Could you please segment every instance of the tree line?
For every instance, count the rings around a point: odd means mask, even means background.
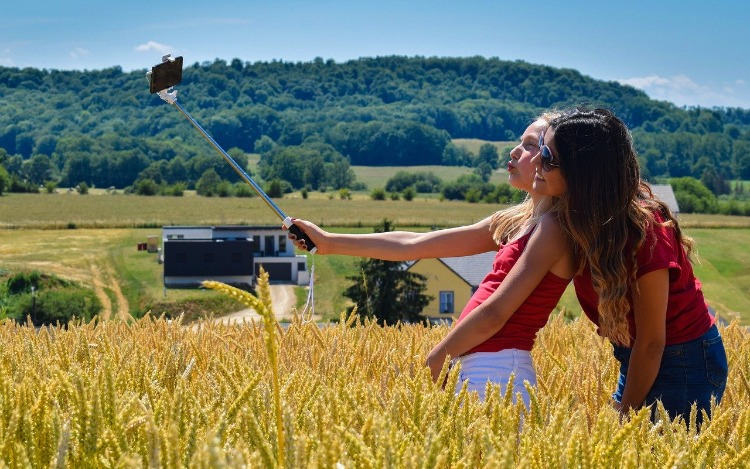
[[[541,110],[584,102],[613,109],[632,129],[646,179],[689,177],[700,180],[716,194],[728,193],[730,179],[750,179],[750,110],[734,108],[681,108],[666,102],[652,100],[640,90],[616,83],[596,80],[572,70],[483,57],[439,58],[390,56],[340,62],[318,59],[308,62],[253,62],[215,60],[186,66],[179,89],[180,102],[232,156],[245,166],[247,153],[260,153],[259,177],[266,181],[280,179],[294,189],[357,188],[351,165],[406,165],[439,164],[476,166],[480,175],[483,159],[456,147],[451,139],[474,138],[495,141],[513,141]],[[118,67],[89,71],[67,71],[0,67],[0,162],[19,191],[50,182],[63,186],[133,187],[144,182],[194,188],[207,173],[231,184],[239,179],[177,111],[148,92],[145,69],[127,73]]]

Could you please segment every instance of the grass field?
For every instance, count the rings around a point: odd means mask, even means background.
[[[0,228],[11,229],[19,228],[64,229],[69,227],[82,228],[159,228],[165,225],[277,224],[281,222],[260,198],[211,198],[188,195],[181,197],[154,197],[119,194],[109,195],[44,194],[10,194],[0,198]],[[398,226],[451,226],[475,222],[489,215],[495,208],[485,204],[468,204],[464,202],[417,198],[411,202],[386,200],[374,202],[364,195],[345,201],[336,196],[314,192],[306,200],[296,193],[274,201],[289,215],[307,219],[326,226],[374,226],[384,218],[391,220]]]
[[[472,173],[474,169],[465,167],[439,166],[385,166],[381,167],[363,166],[353,166],[357,181],[362,182],[366,185],[368,189],[383,188],[388,180],[401,171],[412,173],[419,173],[432,172],[444,182],[454,181],[463,175]],[[507,182],[507,171],[504,169],[505,165],[501,163],[501,169],[493,173],[490,182],[497,184],[503,182]]]
[[[465,148],[475,155],[478,155],[482,145],[486,144],[490,144],[496,147],[501,159],[507,156],[511,149],[519,143],[516,141],[490,141],[478,139],[453,139],[452,142],[457,146]]]
[[[154,306],[156,314],[174,303],[188,309],[191,304],[211,305],[208,312],[224,313],[231,305],[214,303],[218,297],[214,292],[198,290],[164,290],[161,281],[162,266],[157,263],[154,254],[136,250],[137,243],[146,241],[148,235],[160,236],[162,225],[261,224],[276,224],[280,222],[260,199],[208,198],[189,195],[182,197],[146,197],[122,195],[12,194],[0,197],[0,215],[4,228],[0,230],[0,267],[7,269],[35,269],[82,282],[98,291],[110,315],[118,315],[124,310],[140,312]],[[384,218],[392,220],[397,229],[425,230],[471,223],[485,217],[498,207],[485,204],[428,200],[374,202],[366,197],[356,197],[351,200],[329,199],[327,194],[313,193],[307,201],[297,195],[277,200],[278,204],[292,215],[308,218],[334,231],[353,232],[368,232]],[[695,269],[710,304],[726,319],[739,318],[744,325],[750,323],[750,218],[712,215],[681,215],[681,221],[687,233],[696,239],[701,262]],[[327,318],[337,317],[348,303],[341,293],[348,284],[346,277],[357,274],[358,259],[344,256],[313,256],[316,267],[315,311]],[[570,287],[561,300],[561,306],[576,314],[581,310]]]

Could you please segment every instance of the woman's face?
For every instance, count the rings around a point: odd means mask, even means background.
[[[567,190],[567,185],[560,168],[556,166],[550,167],[548,171],[543,168],[541,151],[537,151],[532,159],[532,163],[535,168],[535,175],[532,187],[538,194],[553,197],[561,197]],[[543,144],[547,146],[553,157],[553,163],[559,165],[559,154],[556,149],[554,141],[554,130],[549,129],[545,132]]]
[[[521,138],[519,144],[510,151],[510,159],[507,166],[509,176],[508,181],[510,185],[518,189],[528,192],[533,190],[533,185],[535,170],[532,159],[539,151],[538,143],[540,134],[546,129],[547,123],[544,119],[539,119],[527,127]]]

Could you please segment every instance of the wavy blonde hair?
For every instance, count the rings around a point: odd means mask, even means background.
[[[602,334],[617,344],[630,345],[631,339],[627,317],[631,307],[631,293],[636,287],[637,262],[636,254],[646,241],[646,234],[654,224],[673,227],[678,240],[685,248],[689,257],[692,253],[694,242],[682,233],[676,219],[665,203],[656,199],[649,185],[641,180],[637,156],[630,133],[625,124],[608,110],[575,108],[550,122],[561,171],[568,189],[559,201],[560,224],[573,240],[579,273],[588,266],[591,271],[593,286],[599,297],[599,326]],[[657,213],[663,221],[657,221]]]

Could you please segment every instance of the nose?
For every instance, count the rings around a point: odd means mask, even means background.
[[[532,158],[531,160],[531,164],[536,167],[541,167],[541,152],[537,152]]]
[[[510,151],[510,158],[513,160],[517,160],[520,158],[521,154],[521,145],[518,145]]]

